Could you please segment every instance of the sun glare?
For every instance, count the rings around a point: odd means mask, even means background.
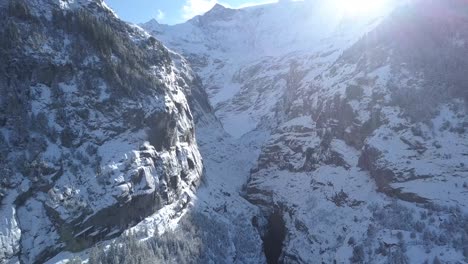
[[[359,16],[373,14],[383,11],[388,3],[388,0],[336,0],[338,6],[345,14],[353,16]]]

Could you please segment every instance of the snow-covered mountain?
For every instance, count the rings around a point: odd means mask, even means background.
[[[465,165],[468,152],[466,128],[468,120],[466,108],[468,80],[463,72],[467,65],[468,15],[465,2],[459,0],[437,1],[400,1],[372,15],[354,16],[338,13],[328,1],[283,2],[237,10],[216,5],[212,10],[185,23],[173,26],[161,25],[153,20],[142,26],[166,45],[186,57],[200,76],[216,113],[226,131],[240,147],[262,146],[259,157],[250,171],[249,181],[241,193],[262,210],[252,221],[264,240],[264,248],[268,263],[349,263],[416,263],[439,260],[450,263],[463,263],[468,256],[468,214],[468,170]],[[219,164],[208,164],[206,169]]]
[[[170,52],[158,41],[139,28],[121,22],[102,1],[86,0],[81,1],[43,0],[25,1],[2,1],[0,11],[0,149],[0,263],[42,263],[63,250],[76,252],[87,248],[102,240],[114,238],[146,217],[158,212],[171,211],[164,217],[168,221],[185,208],[201,180],[203,167],[194,132],[194,118],[206,120],[203,110],[211,111],[197,80],[183,58]],[[198,111],[192,116],[191,108]]]
[[[288,73],[291,62],[297,57],[321,55],[311,63],[317,64],[332,63],[343,51],[378,24],[384,14],[376,14],[370,17],[349,17],[343,11],[337,13],[336,6],[325,1],[285,2],[237,10],[226,8],[218,4],[203,16],[198,16],[183,24],[172,26],[160,25],[155,19],[142,26],[172,49],[182,53],[192,64],[201,78],[219,117],[227,131],[235,137],[239,137],[259,126],[266,126],[273,121],[272,113],[279,96],[284,92],[286,83],[279,81]],[[272,86],[276,88],[265,89]]]
[[[233,10],[218,4],[205,14],[178,25],[162,25],[154,20],[139,26],[125,24],[100,0],[0,0],[0,167],[0,263],[107,263],[466,263],[468,259],[468,146],[467,142],[468,61],[468,11],[465,0],[393,0],[376,12],[354,15],[335,5],[340,0],[288,1]]]

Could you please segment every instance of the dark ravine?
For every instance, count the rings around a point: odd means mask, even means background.
[[[283,219],[283,216],[280,210],[276,210],[269,216],[268,220],[267,229],[265,234],[263,238],[264,246],[263,245],[265,255],[267,260],[267,264],[275,264],[282,263],[280,258],[282,253],[283,243],[285,239],[286,235],[286,230],[285,223]]]

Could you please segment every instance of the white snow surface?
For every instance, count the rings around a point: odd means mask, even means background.
[[[279,80],[289,71],[292,61],[300,61],[305,68],[313,68],[326,69],[346,49],[366,33],[372,30],[391,9],[368,16],[347,16],[343,10],[337,9],[333,1],[298,1],[256,6],[243,9],[229,9],[218,4],[212,10],[185,23],[172,26],[162,25],[153,20],[141,26],[162,41],[170,48],[186,56],[202,79],[217,115],[228,133],[237,138],[263,125],[264,118],[269,116],[280,99],[286,84]],[[306,56],[310,60],[303,60]]]

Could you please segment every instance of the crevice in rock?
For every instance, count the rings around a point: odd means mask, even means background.
[[[269,264],[275,264],[282,263],[281,259],[280,259],[283,247],[283,243],[285,239],[286,235],[286,228],[285,224],[281,210],[277,209],[269,216],[264,236],[262,238],[264,243],[263,248],[267,262]]]

